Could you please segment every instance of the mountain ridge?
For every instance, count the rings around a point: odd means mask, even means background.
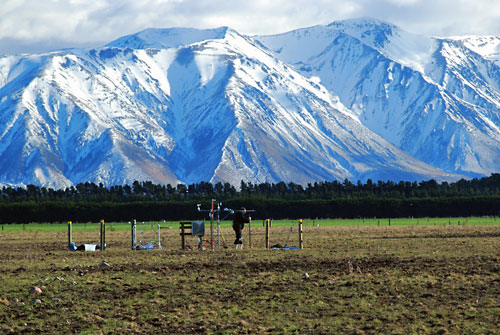
[[[489,166],[497,163],[496,137],[488,147],[482,131],[474,138],[452,121],[427,123],[420,129],[415,119],[428,117],[430,104],[452,105],[467,112],[471,102],[442,91],[438,85],[429,85],[425,69],[415,70],[386,57],[376,49],[389,45],[396,34],[410,36],[392,24],[372,46],[343,32],[330,30],[334,25],[305,28],[300,32],[316,38],[315,48],[308,49],[291,37],[292,32],[277,35],[276,41],[293,41],[294,47],[309,50],[309,58],[288,60],[269,42],[274,37],[245,36],[227,27],[203,30],[187,28],[149,29],[117,39],[100,48],[63,50],[37,55],[0,57],[0,119],[0,182],[8,185],[29,184],[64,187],[86,181],[101,182],[107,185],[130,183],[135,180],[150,180],[157,183],[229,182],[236,186],[242,180],[256,183],[290,181],[302,184],[326,180],[422,180],[426,179],[449,180],[490,173],[492,168],[471,170],[436,164],[434,156],[447,152],[458,161],[461,150],[453,151],[437,135],[418,147],[403,132],[423,133],[418,138],[428,137],[433,132],[425,129],[440,124],[459,129],[451,133],[473,148],[482,146],[491,151]],[[407,92],[427,92],[425,97],[412,93],[413,100],[404,100],[399,89],[397,102],[412,101],[407,114],[395,113],[369,118],[370,110],[359,105],[364,96],[377,96],[381,92],[392,97],[395,77],[410,88]],[[497,77],[491,77],[494,69],[479,73],[484,82],[493,84],[484,89],[483,107],[485,111],[482,130],[495,135],[498,111],[486,103],[496,98]],[[352,64],[369,68],[369,80],[386,80],[373,89],[347,78],[342,71],[367,75],[360,70],[353,72]],[[430,117],[470,121],[468,117],[443,109]],[[436,139],[440,141],[430,148],[437,154],[429,158],[419,151]],[[336,57],[335,64],[344,64],[345,69],[318,67],[320,63],[332,62],[332,54]],[[379,107],[384,96],[364,103],[373,109]],[[324,41],[323,35],[333,40],[322,49],[318,41]],[[432,68],[454,74],[455,67]],[[349,47],[351,52],[339,53],[339,45]],[[405,54],[395,47],[386,53]],[[390,120],[395,114],[403,127]],[[387,131],[376,120],[386,121]],[[369,21],[374,28],[381,21]],[[484,154],[476,161],[485,162]],[[389,75],[388,68],[397,70]]]
[[[279,36],[262,36],[257,39],[274,51],[278,58],[293,64],[305,75],[318,77],[328,90],[336,93],[344,104],[358,115],[363,124],[404,151],[427,163],[449,172],[462,173],[471,177],[486,175],[496,171],[500,158],[498,150],[499,141],[498,122],[500,96],[498,88],[500,81],[496,64],[450,39],[428,38],[405,32],[389,24],[379,31],[352,31],[354,27],[364,25],[363,19],[358,26],[355,20],[350,20],[347,24],[340,22],[326,26],[303,28],[301,32],[327,48],[317,53],[300,56],[300,52],[307,43],[306,39],[302,44],[295,31]],[[382,43],[373,44],[373,37],[383,34]],[[371,20],[368,24],[372,29],[378,30]],[[407,58],[408,54],[416,55],[413,60]],[[321,44],[319,36],[327,36]],[[405,35],[404,44],[398,41]],[[295,43],[286,43],[292,39]]]

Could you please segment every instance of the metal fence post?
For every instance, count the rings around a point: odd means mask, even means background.
[[[302,219],[299,219],[298,222],[299,239],[299,248],[302,249],[303,249],[303,236],[302,223]]]

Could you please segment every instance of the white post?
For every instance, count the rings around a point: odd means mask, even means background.
[[[218,243],[218,249],[220,249],[221,248],[220,243],[220,204],[219,202],[217,209],[218,218],[217,219],[217,227]]]
[[[158,222],[158,249],[162,249],[161,242],[160,229],[160,225]]]
[[[211,248],[213,251],[215,247],[214,242],[214,201],[217,201],[214,199],[212,199],[211,204],[211,243]]]
[[[134,219],[131,224],[131,246],[132,250],[135,250],[136,248],[136,220]]]

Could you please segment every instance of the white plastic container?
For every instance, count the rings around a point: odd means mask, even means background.
[[[96,249],[96,245],[92,244],[84,244],[85,250],[86,251],[95,251]]]

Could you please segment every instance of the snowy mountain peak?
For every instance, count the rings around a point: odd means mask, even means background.
[[[437,41],[432,38],[407,32],[396,26],[373,18],[362,18],[333,22],[326,26],[316,26],[294,30],[280,35],[261,36],[255,37],[261,42],[276,53],[280,59],[293,64],[300,63],[331,51],[337,44],[346,39],[350,39],[352,43],[356,43],[365,47],[371,48],[389,59],[411,68],[424,74],[438,45]]]
[[[300,29],[275,36],[246,36],[226,27],[204,30],[187,28],[149,29],[117,39],[102,48],[69,50],[38,55],[0,57],[0,184],[39,184],[60,187],[88,181],[101,182],[107,185],[130,183],[135,180],[149,180],[159,183],[228,182],[236,186],[243,180],[255,183],[289,181],[302,184],[325,180],[420,180],[424,179],[453,180],[465,176],[478,176],[498,171],[500,155],[500,68],[493,63],[498,48],[498,39],[445,40],[412,34],[385,22],[365,18]]]
[[[500,38],[496,36],[458,36],[456,37],[450,37],[450,39],[461,42],[465,47],[475,52],[485,58],[492,61],[500,67]]]
[[[347,34],[358,38],[369,44],[371,44],[377,47],[384,47],[385,44],[390,41],[391,37],[398,34],[401,30],[400,28],[392,24],[372,18],[364,17],[364,18],[335,21],[329,24],[328,27],[341,31]]]
[[[135,34],[124,36],[106,45],[110,47],[118,47],[123,48],[127,47],[133,49],[145,49],[150,48],[157,49],[176,48],[184,45],[188,45],[211,39],[224,39],[228,32],[233,34],[236,33],[233,29],[226,27],[218,27],[220,28],[208,29],[182,28],[149,28]]]
[[[387,57],[406,66],[410,67],[419,72],[423,73],[437,47],[436,41],[432,38],[425,36],[408,32],[392,24],[371,18],[361,18],[341,21],[331,23],[328,27],[333,28],[358,39],[364,44],[378,51]]]
[[[274,52],[277,57],[296,66],[302,74],[319,78],[329,91],[339,96],[340,100],[359,117],[361,123],[393,144],[423,161],[446,171],[461,173],[474,177],[498,171],[500,164],[500,78],[499,56],[500,40],[494,37],[434,38],[411,33],[372,18],[335,22],[327,26],[317,26],[297,30],[281,35],[259,37],[260,41]]]

